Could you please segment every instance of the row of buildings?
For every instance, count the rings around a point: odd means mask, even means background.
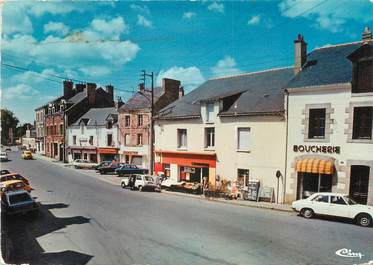
[[[185,96],[178,80],[164,79],[161,87],[155,89],[155,115],[151,116],[150,91],[141,86],[138,92],[125,103],[113,101],[113,88],[109,85],[106,90],[93,88],[91,84],[73,89],[70,81],[64,82],[64,96],[36,110],[40,151],[47,155],[63,160],[82,158],[97,161],[114,158],[124,162],[150,167],[150,140],[154,134],[154,169],[177,181],[200,182],[205,176],[211,189],[218,187],[223,180],[233,181],[242,187],[248,186],[250,181],[258,180],[261,186],[272,188],[279,202],[287,203],[317,191],[329,191],[347,193],[360,203],[373,205],[373,44],[371,31],[366,27],[360,41],[318,48],[308,53],[304,37],[299,35],[294,42],[294,66],[219,78],[211,79]],[[151,132],[150,119],[154,119],[154,133]],[[89,91],[97,93],[90,100]]]

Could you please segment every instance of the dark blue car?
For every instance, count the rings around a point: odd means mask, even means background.
[[[115,170],[115,173],[120,176],[126,175],[137,174],[146,174],[148,173],[148,169],[138,168],[136,165],[124,164],[123,165]]]

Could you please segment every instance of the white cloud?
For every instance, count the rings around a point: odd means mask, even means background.
[[[104,66],[86,66],[88,67],[83,67],[79,69],[82,72],[87,76],[90,77],[100,77],[111,74],[111,68]]]
[[[347,21],[354,20],[358,22],[366,24],[373,21],[373,5],[369,4],[369,2],[365,0],[355,0],[352,5],[350,0],[327,1],[321,0],[310,0],[306,1],[300,0],[283,0],[279,5],[280,10],[282,15],[291,18],[302,17],[313,20],[318,28],[324,29],[333,32],[338,32],[346,30],[343,26],[349,22]],[[340,8],[344,6],[346,8]]]
[[[142,13],[146,14],[150,14],[150,10],[149,10],[148,6],[144,5],[143,6],[135,4],[131,4],[130,7],[132,10]]]
[[[194,17],[195,15],[196,17],[196,13],[192,12],[188,11],[190,12],[184,12],[182,17],[185,19],[190,19]]]
[[[237,69],[237,64],[235,60],[230,56],[225,56],[223,59],[219,60],[215,66],[211,68],[211,70],[214,76],[223,76],[234,75],[238,74],[242,72],[238,67]]]
[[[261,16],[259,15],[254,15],[256,16],[252,16],[248,21],[248,25],[258,25],[261,21]]]
[[[138,15],[137,18],[138,18],[137,23],[138,25],[146,27],[152,27],[152,21],[148,20],[148,19],[141,15]]]
[[[89,36],[87,37],[90,37],[94,39],[104,39],[108,37],[111,37],[115,39],[119,39],[120,35],[120,34],[124,34],[129,32],[129,27],[125,22],[123,18],[119,16],[110,20],[98,19],[93,19],[90,25],[90,28],[86,30],[86,31],[82,33]]]
[[[69,32],[69,27],[68,27],[64,24],[60,22],[53,22],[51,21],[44,25],[44,33],[47,33],[54,32],[58,34],[65,35]]]
[[[157,84],[159,85],[161,84],[162,78],[169,78],[179,80],[181,81],[181,85],[185,87],[184,88],[185,92],[189,92],[194,89],[205,81],[205,79],[202,74],[199,68],[198,68],[194,66],[185,68],[183,67],[174,66],[166,70],[161,70],[157,78]]]
[[[2,29],[4,34],[11,34],[15,33],[20,34],[29,34],[33,32],[33,26],[29,17],[26,13],[26,7],[21,3],[14,2],[10,3],[3,4],[2,21]]]
[[[224,5],[225,4],[221,3],[214,2],[208,6],[208,10],[220,13],[224,13]]]
[[[29,99],[36,96],[40,94],[39,91],[38,91],[34,89],[30,86],[26,84],[18,84],[15,86],[7,88],[2,91],[2,97],[7,100],[18,99],[22,100],[25,99]]]
[[[53,79],[53,77],[52,76],[48,77],[48,75],[57,75],[57,73],[52,69],[45,69],[41,72],[31,71],[27,71],[17,74],[13,75],[10,79],[11,82],[18,83],[25,83],[29,85],[36,85],[41,83],[42,82],[46,81],[46,79],[42,77],[44,76],[44,77]]]

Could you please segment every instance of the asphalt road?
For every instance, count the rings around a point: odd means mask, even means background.
[[[9,254],[11,263],[50,264],[202,264],[345,264],[361,264],[373,260],[373,228],[363,228],[345,221],[325,219],[317,219],[307,220],[292,213],[238,206],[161,193],[130,191],[89,176],[76,169],[65,168],[44,160],[22,161],[18,152],[10,152],[10,162],[2,163],[1,167],[29,176],[32,185],[35,189],[32,193],[41,204],[41,210],[38,216],[21,216],[9,218],[2,217],[2,248]],[[339,257],[334,253],[341,248],[347,248],[364,255],[361,259]]]

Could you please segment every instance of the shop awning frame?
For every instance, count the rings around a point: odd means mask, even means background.
[[[328,174],[334,174],[335,171],[334,162],[333,160],[329,159],[311,158],[313,159],[307,158],[309,159],[304,159],[296,161],[296,166],[295,168],[297,172],[309,173]]]

